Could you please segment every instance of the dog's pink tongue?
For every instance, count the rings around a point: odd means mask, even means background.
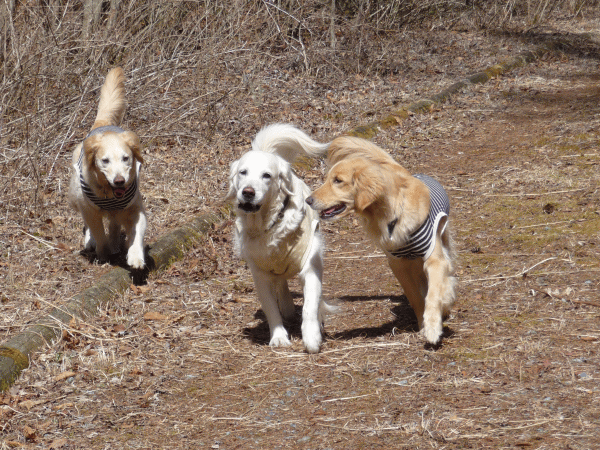
[[[125,189],[121,188],[116,188],[112,190],[116,198],[120,198],[123,197],[126,191]]]

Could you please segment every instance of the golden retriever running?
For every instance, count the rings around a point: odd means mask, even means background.
[[[326,152],[327,145],[316,142],[300,130],[290,125],[277,123],[268,126],[259,131],[252,143],[252,149],[231,164],[229,198],[235,200],[237,218],[234,232],[236,252],[246,261],[251,271],[258,296],[270,328],[270,345],[275,347],[292,345],[282,319],[292,319],[295,315],[295,307],[288,286],[288,279],[298,276],[303,287],[304,299],[301,330],[303,342],[307,353],[318,353],[322,342],[322,324],[325,313],[331,310],[321,298],[323,269],[321,236],[318,230],[319,220],[315,212],[304,203],[311,190],[293,171],[291,165],[298,155],[319,156]]]
[[[76,148],[73,154],[73,171],[70,183],[69,194],[70,204],[82,215],[85,225],[85,251],[91,251],[95,249],[97,258],[101,261],[106,261],[110,255],[119,251],[121,227],[125,228],[128,249],[127,264],[134,269],[141,269],[145,266],[143,241],[147,220],[142,198],[139,189],[139,170],[143,160],[138,136],[131,131],[125,131],[119,127],[126,108],[123,70],[117,67],[109,72],[101,91],[98,113],[90,133]],[[108,227],[108,237],[105,233],[103,219],[107,219]]]
[[[419,326],[426,340],[432,344],[437,344],[441,337],[443,319],[448,315],[455,298],[454,254],[448,225],[449,203],[447,195],[439,183],[424,175],[412,175],[383,150],[369,141],[353,137],[338,137],[329,144],[328,161],[331,168],[323,185],[312,193],[307,199],[307,203],[320,213],[320,217],[325,220],[343,217],[355,211],[363,220],[363,225],[368,235],[386,255],[391,269],[401,285],[417,317]]]

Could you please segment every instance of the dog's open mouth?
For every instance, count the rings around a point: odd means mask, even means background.
[[[120,188],[120,187],[118,188],[113,188],[113,193],[115,197],[119,199],[123,197],[125,195],[126,191],[126,189],[124,188]]]
[[[249,202],[245,203],[240,203],[238,204],[238,208],[246,212],[247,212],[251,213],[256,212],[260,209],[261,205],[259,204],[254,204]]]
[[[328,219],[334,217],[339,214],[346,210],[346,205],[342,204],[338,204],[326,209],[322,211],[321,210],[320,217],[323,219]]]

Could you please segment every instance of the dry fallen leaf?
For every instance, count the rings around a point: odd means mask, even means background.
[[[62,242],[58,242],[60,243],[57,243],[56,248],[61,251],[68,252],[66,251],[71,251],[71,247],[66,244]]]
[[[49,450],[58,449],[63,447],[68,443],[67,439],[63,438],[59,438],[51,442],[51,443],[47,449],[45,450]]]
[[[125,331],[126,329],[126,327],[122,324],[115,324],[113,327],[113,332],[119,333]]]
[[[54,381],[59,381],[72,377],[76,375],[76,372],[68,371],[66,371],[54,377],[53,378]]]
[[[130,288],[133,292],[135,295],[139,295],[143,294],[147,292],[151,289],[150,287],[146,285],[144,286],[140,286],[132,284],[131,283]]]
[[[36,438],[36,430],[28,426],[24,426],[22,431],[24,436],[27,440],[35,440]]]
[[[26,400],[21,402],[20,403],[19,401],[18,406],[26,408],[28,410],[29,410],[33,407],[40,404],[46,403],[49,400],[40,400],[36,401],[30,400]]]
[[[144,314],[144,320],[150,321],[155,320],[165,320],[168,318],[167,316],[157,312],[151,311]]]
[[[72,402],[68,402],[56,406],[55,409],[56,410],[60,410],[72,407],[74,406],[74,403]]]

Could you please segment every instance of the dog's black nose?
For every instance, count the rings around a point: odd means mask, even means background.
[[[308,205],[312,205],[314,201],[313,197],[309,196],[310,197],[306,198],[306,202]]]
[[[118,176],[113,180],[114,185],[118,186],[122,186],[125,184],[125,180],[123,176]]]
[[[251,187],[247,187],[243,189],[242,194],[243,198],[247,201],[251,201],[255,196],[255,190]]]

